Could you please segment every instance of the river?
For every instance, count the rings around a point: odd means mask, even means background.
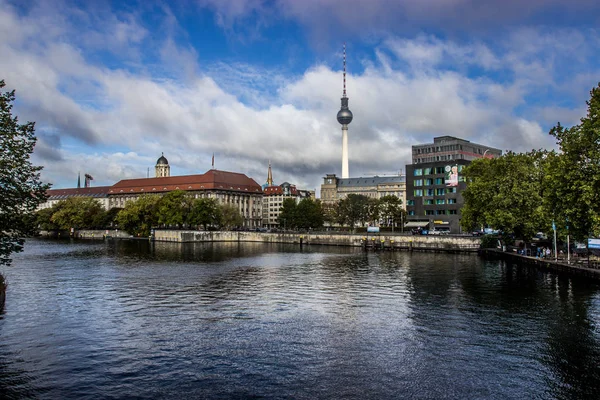
[[[23,253],[15,255],[13,265],[1,268],[9,283],[5,307],[0,316],[0,397],[56,399],[141,398],[205,398],[384,399],[407,398],[438,399],[557,399],[594,398],[600,391],[600,284],[483,259],[471,254],[368,252],[352,248],[279,246],[256,244],[204,244],[148,243],[144,241],[89,242],[29,240]]]

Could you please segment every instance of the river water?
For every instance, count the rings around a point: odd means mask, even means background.
[[[9,284],[6,306],[0,317],[0,398],[94,399],[103,398],[319,398],[380,399],[403,398],[444,399],[554,399],[597,398],[600,387],[600,284],[480,259],[475,255],[392,252],[376,253],[347,248],[278,246],[257,244],[180,244],[119,241],[110,243],[30,240],[24,252],[15,256],[13,266],[2,268]]]

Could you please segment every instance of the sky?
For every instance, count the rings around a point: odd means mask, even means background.
[[[318,189],[326,173],[341,175],[341,127],[336,119],[342,93],[342,48],[347,45],[347,92],[354,119],[349,126],[349,168],[351,177],[400,174],[411,161],[411,145],[432,142],[435,136],[451,135],[496,148],[519,152],[556,147],[548,132],[557,122],[572,127],[585,115],[589,91],[600,82],[600,2],[594,0],[224,0],[136,1],[0,0],[0,78],[6,81],[5,89],[17,90],[13,112],[21,122],[35,121],[38,141],[31,161],[44,167],[41,177],[55,188],[75,187],[79,171],[94,176],[93,186],[110,185],[127,178],[154,177],[154,166],[162,152],[169,161],[172,175],[202,174],[210,169],[213,153],[216,169],[244,173],[263,185],[270,161],[276,185],[287,181],[303,189]]]

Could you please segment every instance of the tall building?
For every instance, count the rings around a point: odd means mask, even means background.
[[[168,161],[164,156],[164,153],[161,153],[161,156],[157,161],[155,168],[155,177],[170,177],[170,167]]]
[[[460,233],[461,209],[464,203],[461,193],[467,187],[461,175],[463,168],[477,158],[494,158],[502,155],[502,151],[485,145],[476,144],[466,140],[450,136],[435,137],[433,143],[421,144],[412,146],[412,164],[406,166],[406,198],[407,220],[406,228],[417,228],[432,229],[454,233]]]
[[[341,108],[337,115],[337,120],[342,126],[342,179],[345,179],[349,177],[349,165],[348,157],[349,159],[348,142],[348,126],[352,121],[353,115],[348,106],[348,98],[346,95],[346,49],[344,43],[343,58],[343,95],[341,99]]]

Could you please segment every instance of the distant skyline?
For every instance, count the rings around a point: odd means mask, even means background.
[[[326,173],[341,175],[341,128],[336,119],[342,93],[342,45],[347,44],[347,92],[354,119],[349,128],[349,176],[396,174],[411,162],[411,145],[432,142],[435,136],[451,135],[504,150],[525,151],[556,146],[547,131],[558,122],[569,127],[585,115],[588,93],[600,80],[600,5],[598,1],[530,0],[420,0],[290,0],[76,1],[0,1],[0,79],[18,93],[13,112],[22,122],[35,121],[38,141],[32,162],[44,166],[42,177],[56,188],[76,187],[78,171],[94,176],[93,186],[111,185],[121,179],[146,177],[163,151],[174,175],[203,173],[210,169],[213,152],[217,169],[244,173],[263,185],[270,159],[275,183],[290,182],[303,189],[318,189]]]

